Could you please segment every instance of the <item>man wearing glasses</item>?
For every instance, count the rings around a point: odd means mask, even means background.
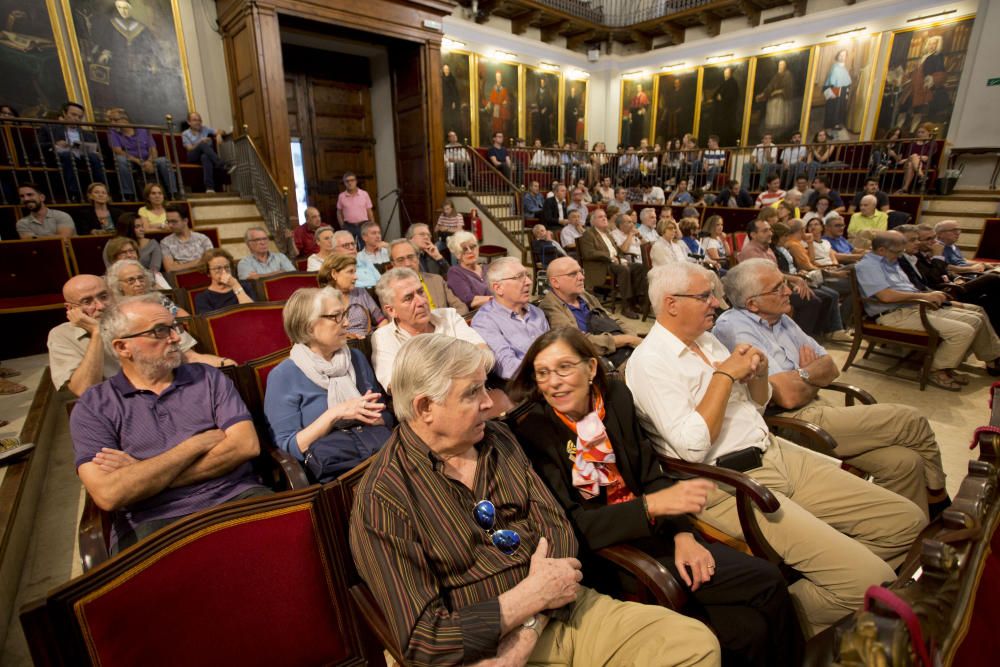
[[[245,231],[245,242],[249,250],[250,254],[239,261],[237,271],[240,280],[254,279],[277,273],[296,271],[295,267],[284,254],[270,252],[268,231],[260,226],[254,226]]]
[[[494,372],[501,378],[507,380],[513,376],[532,342],[540,335],[549,329],[548,321],[540,308],[529,303],[531,299],[532,275],[517,258],[503,257],[493,261],[486,269],[486,281],[494,296],[492,300],[480,306],[472,320],[472,326],[488,344],[495,358]]]
[[[351,553],[361,575],[371,589],[409,664],[475,664],[492,659],[497,664],[565,665],[582,662],[605,665],[719,665],[719,643],[704,625],[662,607],[616,601],[579,585],[582,578],[574,533],[561,509],[505,426],[486,418],[493,405],[485,386],[493,355],[473,344],[436,333],[413,337],[402,346],[393,368],[394,407],[401,424],[374,459],[356,491],[350,526]]]
[[[368,193],[357,186],[358,180],[356,174],[352,172],[346,172],[342,179],[346,189],[338,195],[336,210],[337,220],[341,229],[350,231],[353,236],[358,247],[362,247],[361,227],[364,223],[375,220],[373,212],[373,205]]]
[[[784,561],[804,577],[790,586],[807,639],[862,606],[867,588],[895,578],[894,567],[899,566],[927,520],[924,511],[902,496],[871,484],[771,433],[760,413],[771,398],[768,355],[745,340],[738,340],[731,353],[711,332],[718,301],[712,293],[711,272],[692,263],[673,263],[651,270],[649,290],[656,323],[625,366],[626,382],[634,397],[639,419],[658,451],[667,456],[727,468],[747,475],[776,492],[781,508],[757,520],[765,539]],[[735,494],[730,486],[709,493],[708,503],[699,518],[730,536],[742,535]]]
[[[112,551],[120,551],[162,527],[188,514],[229,501],[270,493],[257,479],[248,462],[259,454],[258,439],[248,411],[232,383],[221,372],[204,364],[184,364],[180,345],[182,328],[155,295],[142,295],[110,305],[101,318],[100,334],[108,354],[117,358],[122,371],[92,388],[76,404],[70,422],[78,476],[97,506],[112,514]]]
[[[422,272],[419,262],[419,251],[413,243],[405,239],[396,239],[389,244],[389,255],[392,268],[397,269],[409,269],[415,272],[422,287],[430,309],[453,308],[459,316],[464,316],[469,310],[468,306],[451,290],[440,275]]]
[[[380,276],[379,270],[359,253],[357,244],[351,232],[346,230],[340,230],[334,233],[334,244],[333,255],[347,255],[356,259],[356,270],[357,276],[356,287],[365,288],[374,287]]]

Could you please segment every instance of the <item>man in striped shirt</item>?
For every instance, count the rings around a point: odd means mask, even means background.
[[[786,192],[781,189],[781,177],[777,172],[768,177],[766,190],[760,192],[756,199],[755,206],[758,209],[776,204],[785,198]]]
[[[493,358],[490,351],[439,333],[413,337],[403,345],[393,367],[393,398],[400,425],[372,463],[357,489],[349,530],[353,557],[361,575],[374,594],[409,665],[459,665],[496,659],[497,664],[719,665],[719,643],[704,625],[664,608],[617,601],[580,586],[581,575],[575,535],[557,503],[505,426],[485,419],[492,405],[484,383]]]

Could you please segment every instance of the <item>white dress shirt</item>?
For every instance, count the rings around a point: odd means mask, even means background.
[[[696,409],[706,392],[715,369],[704,361],[673,334],[657,322],[643,341],[635,350],[626,367],[626,382],[633,395],[640,422],[661,454],[688,461],[714,464],[719,457],[753,445],[765,451],[769,443],[767,426],[762,416],[763,406],[754,402],[746,385],[739,382],[733,386],[719,434],[713,443],[710,437],[708,425]],[[694,341],[711,362],[722,362],[730,356],[728,349],[713,335],[705,332]]]

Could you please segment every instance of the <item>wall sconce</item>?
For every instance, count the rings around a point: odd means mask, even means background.
[[[772,44],[764,46],[761,50],[764,52],[771,52],[783,49],[791,46],[796,43],[793,41],[787,41],[785,42]]]
[[[493,50],[492,55],[493,59],[498,60],[503,60],[507,61],[511,60],[515,60],[517,56],[513,53],[501,50]]]
[[[565,74],[567,79],[574,80],[582,80],[589,79],[590,75],[589,72],[577,69],[570,69]]]
[[[951,9],[949,10],[941,11],[936,13],[914,17],[910,18],[906,20],[907,23],[918,22],[940,17],[945,16],[956,13],[958,11],[955,9]]]
[[[447,50],[464,49],[466,45],[464,42],[459,41],[446,37],[442,38],[442,50]]]
[[[664,66],[660,68],[660,71],[665,72],[669,72],[683,68],[688,64],[685,62],[680,62],[682,63],[677,63],[669,65]]]
[[[558,65],[553,63],[543,61],[538,64],[539,69],[555,72],[559,72],[562,68]]]
[[[714,56],[706,57],[706,61],[709,63],[715,63],[725,61],[730,59],[734,57],[734,53],[729,53],[727,54],[718,55]]]
[[[851,36],[857,33],[864,32],[868,27],[858,27],[851,29],[842,31],[829,34],[826,35],[827,38],[835,38],[839,37],[843,38]]]
[[[648,72],[641,70],[624,73],[621,75],[623,79],[639,79],[648,76]]]

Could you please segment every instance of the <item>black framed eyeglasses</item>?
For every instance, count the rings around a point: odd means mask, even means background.
[[[159,340],[164,340],[169,338],[172,333],[176,333],[179,337],[186,329],[183,323],[175,322],[171,324],[159,324],[147,330],[118,337],[121,340],[139,337],[150,337]]]
[[[491,540],[494,546],[507,555],[512,555],[518,550],[521,544],[521,538],[516,531],[508,529],[493,530],[496,519],[496,509],[491,501],[485,499],[478,502],[474,507],[473,514],[477,524]]]
[[[340,324],[344,322],[347,316],[347,310],[336,313],[332,313],[324,314],[319,315],[320,318],[326,319],[334,322],[335,323]]]

